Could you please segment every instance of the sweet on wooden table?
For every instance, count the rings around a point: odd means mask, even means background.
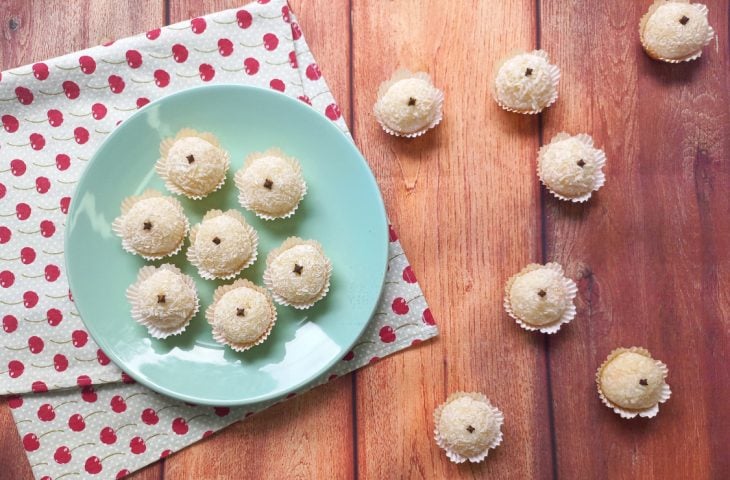
[[[647,59],[638,40],[638,21],[650,2],[581,2],[569,5],[556,0],[487,2],[296,0],[291,3],[360,147],[378,177],[386,203],[442,332],[439,339],[343,378],[256,416],[136,474],[133,478],[224,478],[238,475],[242,457],[251,478],[446,478],[490,476],[496,478],[718,478],[730,469],[726,446],[730,441],[730,415],[722,402],[730,392],[730,372],[713,366],[728,355],[728,299],[722,295],[722,275],[730,269],[730,219],[726,194],[730,185],[730,116],[726,73],[729,68],[727,3],[709,0],[710,20],[721,41],[706,48],[700,60],[675,66]],[[185,18],[239,5],[241,1],[163,0],[89,0],[74,4],[5,0],[0,60],[3,69],[97,44],[105,37],[121,37]],[[670,381],[675,394],[653,421],[624,421],[600,404],[593,381],[595,370],[613,348],[623,344],[643,344],[671,367]],[[530,262],[559,261],[579,284],[578,317],[551,339],[522,332],[501,310],[504,281]],[[480,465],[452,465],[433,442],[431,412],[452,390],[483,391],[505,412],[504,442]],[[560,131],[590,133],[612,161],[607,167],[608,183],[585,205],[569,205],[551,197],[538,183],[535,161],[539,146]],[[446,95],[444,122],[423,138],[407,141],[385,135],[370,114],[378,86],[397,67],[428,71]],[[522,118],[501,110],[491,99],[492,68],[507,54],[540,47],[562,71],[559,100],[540,117]],[[5,402],[0,409],[0,461],[8,478],[30,478],[30,470]]]

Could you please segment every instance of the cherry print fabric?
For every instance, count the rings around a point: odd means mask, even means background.
[[[157,394],[133,382],[112,363],[87,334],[75,308],[65,277],[63,250],[63,228],[74,187],[93,152],[118,123],[149,102],[175,91],[208,83],[239,83],[275,89],[311,105],[348,134],[346,125],[287,2],[272,0],[197,18],[109,44],[5,72],[0,77],[0,314],[0,395],[6,395],[36,478],[57,478],[64,476],[111,478],[137,470],[251,414],[271,406],[270,402],[246,408],[217,408],[188,405]],[[438,330],[395,232],[391,227],[388,270],[381,302],[367,329],[350,352],[311,388],[438,334]]]

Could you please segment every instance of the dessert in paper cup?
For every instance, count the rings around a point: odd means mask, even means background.
[[[406,69],[402,69],[395,72],[391,78],[380,85],[374,111],[377,120],[385,132],[395,136],[412,138],[422,135],[439,124],[443,117],[443,106],[444,96],[443,92],[434,86],[429,75],[423,72],[413,73]]]
[[[196,200],[202,199],[223,186],[230,163],[230,154],[221,148],[218,140],[212,133],[203,133],[190,129],[183,129],[173,138],[168,138],[162,141],[160,147],[160,157],[155,166],[156,171],[163,180],[167,189],[172,192]]]
[[[548,54],[542,50],[536,50],[528,53],[518,53],[513,55],[501,62],[497,69],[494,82],[494,97],[499,106],[507,111],[524,114],[537,114],[553,104],[559,98],[557,89],[560,77],[560,70],[556,65],[550,64]]]
[[[467,461],[475,463],[482,462],[487,456],[490,450],[495,448],[501,444],[503,437],[501,430],[504,420],[502,412],[497,408],[481,393],[470,393],[458,392],[449,396],[445,402],[436,408],[434,412],[434,437],[438,446],[443,449],[450,460],[455,463],[462,463]]]
[[[715,36],[715,32],[708,22],[708,9],[704,4],[691,3],[687,0],[657,0],[649,8],[647,12],[640,20],[639,32],[642,45],[648,56],[654,59],[670,63],[678,63],[690,61],[700,58],[702,54],[702,49],[710,43]]]
[[[509,316],[515,320],[520,327],[528,331],[537,331],[547,334],[553,334],[559,331],[561,327],[574,319],[576,314],[576,309],[573,301],[577,294],[577,287],[575,282],[564,275],[563,269],[560,264],[551,262],[545,265],[533,264],[528,265],[507,281],[505,290],[504,307]]]
[[[667,401],[671,395],[671,390],[666,381],[668,374],[668,367],[660,361],[653,359],[648,350],[639,347],[619,348],[612,351],[598,369],[596,375],[596,382],[600,399],[605,405],[623,418],[630,419],[638,416],[649,418],[656,416],[659,410],[659,404]]]
[[[235,183],[239,193],[239,202],[242,207],[252,212],[257,216],[265,220],[271,220],[288,218],[294,214],[307,191],[307,186],[303,177],[299,161],[277,148],[272,148],[266,151],[252,153],[245,160],[242,168],[235,174]]]
[[[561,132],[554,136],[550,142],[539,149],[537,168],[538,177],[552,195],[561,200],[581,203],[589,200],[593,192],[599,190],[605,183],[605,175],[603,171],[606,161],[605,151],[594,147],[593,139],[588,134],[579,134],[574,136]]]
[[[206,311],[206,319],[211,326],[213,339],[221,344],[226,345],[238,352],[242,352],[262,343],[268,338],[276,322],[277,316],[276,309],[267,290],[244,279],[239,279],[231,284],[218,287],[215,291],[213,297],[213,302]]]
[[[306,240],[296,237],[291,237],[283,242],[281,246],[271,251],[267,256],[266,267],[264,274],[264,283],[277,303],[299,309],[308,309],[326,296],[329,290],[332,271],[331,263],[324,253],[321,245],[313,240]]]
[[[183,273],[175,266],[171,264],[163,264],[158,267],[152,266],[144,266],[139,271],[137,281],[127,288],[126,296],[132,307],[131,312],[133,319],[147,328],[149,333],[153,338],[162,339],[183,333],[199,309],[199,300],[193,279]]]
[[[128,197],[123,200],[121,206],[121,215],[112,222],[112,231],[122,239],[122,246],[127,252],[138,255],[147,260],[157,260],[177,254],[183,246],[184,240],[189,230],[189,222],[179,201],[172,197],[168,197],[155,190],[147,190],[140,195]]]
[[[258,253],[258,234],[246,221],[242,214],[235,210],[222,211],[218,210],[211,210],[206,213],[201,222],[193,227],[190,232],[190,246],[187,251],[187,260],[196,267],[201,277],[209,280],[218,279],[226,280],[235,277],[241,272],[255,263]]]

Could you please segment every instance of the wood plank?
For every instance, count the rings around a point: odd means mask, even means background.
[[[71,3],[60,0],[50,1],[4,0],[0,20],[0,71],[93,46],[108,40],[127,36],[159,26],[163,21],[163,4],[161,0],[146,0],[142,2],[134,0],[88,0]],[[5,478],[21,479],[32,478],[32,472],[16,429],[6,400],[0,400],[0,444],[4,446],[0,451],[0,463],[3,469],[1,476]],[[155,464],[140,471],[133,478],[140,480],[161,479],[161,464]],[[119,15],[120,10],[130,14]]]
[[[730,205],[727,194],[730,189],[730,123],[727,75],[729,67],[727,1],[709,0],[710,20],[721,39],[707,48],[699,61],[675,66],[654,61],[645,56],[638,40],[638,21],[650,2],[574,2],[568,7],[564,1],[543,0],[541,11],[542,45],[562,69],[561,98],[545,117],[544,138],[546,142],[558,131],[589,132],[608,155],[607,184],[586,206],[571,206],[546,197],[547,259],[561,262],[579,283],[578,320],[550,340],[549,353],[556,423],[558,475],[565,478],[726,478],[730,468],[730,413],[727,408],[730,376],[724,362],[730,355],[730,326],[726,278],[730,270]],[[668,364],[673,395],[654,419],[623,420],[601,405],[594,387],[595,370],[614,347],[642,345]]]
[[[32,471],[16,428],[6,398],[0,398],[0,443],[4,448],[0,449],[0,463],[3,469],[2,475],[6,478],[20,479],[33,478]]]
[[[353,413],[351,377],[346,376],[307,394],[261,413],[167,459],[165,466],[165,476],[171,478],[204,478],[213,476],[217,478],[349,478],[353,476]],[[296,0],[291,4],[309,44],[345,115],[350,111],[349,98],[349,9],[346,2],[331,2],[324,0]],[[242,5],[239,0],[219,0],[214,2],[198,0],[185,0],[170,2],[170,21],[172,22]]]
[[[375,171],[390,214],[442,333],[438,339],[357,372],[358,470],[361,478],[450,478],[486,476],[494,478],[550,478],[552,471],[543,339],[526,333],[505,315],[502,306],[504,281],[512,274],[540,256],[539,192],[531,159],[538,147],[537,118],[504,113],[491,98],[492,71],[503,56],[517,49],[532,49],[535,44],[535,1],[510,0],[497,3],[403,0],[394,2],[355,0],[353,6],[354,111],[356,140]],[[454,466],[433,442],[432,410],[451,393],[459,390],[482,391],[505,412],[504,443],[483,464]],[[371,113],[379,84],[400,67],[428,71],[446,94],[444,122],[435,130],[416,140],[397,139],[382,132]]]

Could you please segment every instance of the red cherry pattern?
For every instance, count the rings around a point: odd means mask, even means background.
[[[395,330],[390,326],[386,325],[380,329],[379,334],[380,340],[385,343],[390,343],[396,340]]]
[[[278,79],[272,79],[270,82],[270,87],[275,90],[282,92],[284,92],[286,88],[285,84],[282,80]]]
[[[150,40],[155,40],[159,37],[161,33],[161,29],[160,28],[156,28],[156,29],[151,30],[146,33],[146,37]]]
[[[2,323],[2,327],[4,332],[9,333],[13,333],[18,327],[18,321],[16,317],[12,315],[8,314],[3,316]]]
[[[72,458],[71,450],[67,446],[63,445],[58,447],[54,453],[53,457],[56,463],[61,464],[66,464],[70,462]]]
[[[11,115],[1,115],[0,120],[4,129],[9,133],[13,133],[18,130],[19,126],[19,122],[18,122],[17,118]]]
[[[62,84],[62,88],[65,95],[69,100],[74,100],[80,96],[80,87],[75,82],[71,81],[64,81]]]
[[[230,56],[234,50],[234,44],[230,39],[226,38],[219,39],[217,44],[218,46],[218,51],[221,56],[226,57]]]
[[[252,57],[244,59],[244,70],[246,74],[250,75],[254,75],[258,73],[260,66],[260,64],[258,60]]]
[[[129,67],[135,69],[141,67],[143,63],[143,59],[141,54],[139,51],[131,49],[132,50],[128,50],[125,54],[125,58],[127,63]]]
[[[125,399],[120,395],[115,395],[110,402],[110,406],[113,412],[118,413],[122,413],[126,411],[127,405]]]
[[[306,69],[306,74],[307,78],[313,81],[314,81],[318,80],[321,76],[321,72],[317,64],[314,63],[309,65]]]
[[[242,29],[247,29],[252,25],[253,17],[247,10],[243,9],[236,12],[236,18],[238,26]]]
[[[59,372],[63,372],[67,369],[69,364],[68,359],[65,355],[59,353],[54,355],[53,359],[54,365],[54,369]]]
[[[49,70],[48,66],[44,63],[35,63],[32,67],[33,76],[38,80],[42,81],[47,79],[49,75]]]
[[[209,64],[204,63],[199,66],[199,74],[202,81],[207,82],[212,80],[215,76],[215,70],[213,66]]]
[[[26,165],[24,161],[20,159],[15,159],[10,162],[10,170],[13,175],[19,177],[23,175],[26,171]]]
[[[91,56],[86,55],[79,57],[79,63],[80,69],[83,73],[88,75],[93,74],[96,70],[96,61]]]
[[[188,50],[184,45],[180,44],[176,44],[172,46],[172,53],[174,61],[178,63],[184,63],[188,58],[189,54]]]
[[[202,18],[195,18],[191,20],[191,29],[193,33],[197,34],[201,34],[205,31],[207,27],[207,23],[205,19],[201,17]]]

